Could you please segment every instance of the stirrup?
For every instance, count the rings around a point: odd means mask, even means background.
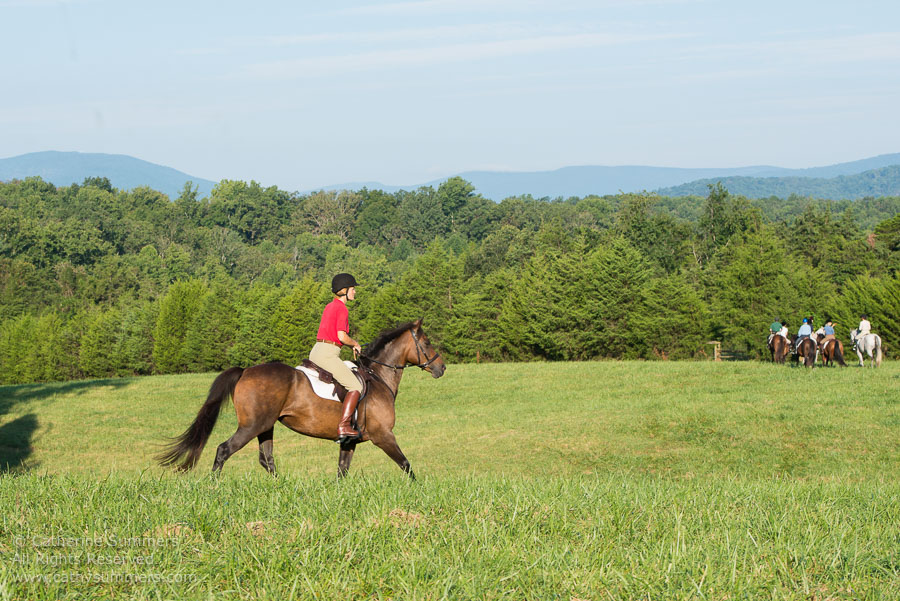
[[[338,444],[342,444],[346,442],[350,442],[356,440],[361,439],[362,435],[359,431],[356,435],[341,435],[335,440]]]

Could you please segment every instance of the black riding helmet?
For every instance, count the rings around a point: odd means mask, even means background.
[[[354,277],[347,273],[342,273],[335,276],[332,281],[332,290],[335,295],[342,289],[347,288],[354,287],[358,285]]]

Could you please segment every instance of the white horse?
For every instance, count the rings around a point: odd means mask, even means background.
[[[854,348],[859,358],[859,366],[865,366],[863,351],[871,358],[870,366],[879,367],[882,361],[882,344],[880,336],[871,333],[861,337],[860,338],[858,329],[851,330],[851,340],[854,344]]]

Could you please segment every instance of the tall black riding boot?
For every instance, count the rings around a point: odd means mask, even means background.
[[[356,408],[360,398],[360,392],[356,391],[348,391],[343,402],[341,419],[338,425],[338,441],[360,437],[360,433],[351,427],[351,418]]]

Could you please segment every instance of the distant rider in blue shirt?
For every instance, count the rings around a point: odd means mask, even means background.
[[[793,347],[792,352],[796,354],[797,347],[800,341],[811,336],[812,332],[812,328],[809,322],[809,318],[804,318],[795,338]]]

